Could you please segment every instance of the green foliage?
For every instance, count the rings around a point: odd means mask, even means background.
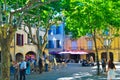
[[[50,23],[49,25],[49,20],[52,20],[54,18],[54,14],[57,13],[53,11],[56,11],[52,9],[54,8],[49,5],[48,4],[52,1],[54,1],[52,0],[0,0],[0,34],[1,38],[0,39],[1,43],[0,41],[1,47],[1,52],[5,54],[2,56],[7,57],[5,56],[9,57],[9,52],[8,52],[10,48],[10,45],[14,37],[15,29],[19,27],[18,25],[24,23],[26,25],[25,23],[28,23],[29,27],[32,27],[32,25],[36,25],[38,27],[45,26],[43,27],[48,27],[47,30],[49,29]],[[10,79],[9,66],[8,61],[9,63],[9,58],[7,61],[4,57],[2,60],[3,65],[2,63],[2,79],[4,80],[8,80]],[[46,38],[48,32],[46,32],[46,35],[44,35],[44,41],[45,43],[42,45],[44,49],[44,45],[45,47],[47,38],[45,40],[45,36]],[[6,65],[7,67],[3,66]],[[53,0],[55,1],[57,1],[57,0]],[[8,46],[6,47],[3,46]]]
[[[7,1],[3,0],[2,1],[2,3],[7,5],[7,9],[9,12],[12,8],[14,10],[19,8],[25,6],[26,2],[30,1],[28,0],[5,0]]]
[[[95,28],[96,30],[105,29],[107,27],[109,27],[109,25],[115,28],[119,28],[120,24],[120,1],[118,0],[104,0],[106,1],[100,0],[94,0],[96,1],[90,0],[71,0],[71,1],[69,0],[69,2],[65,1],[64,1],[62,6],[67,6],[68,8],[69,9],[63,8],[63,13],[66,19],[65,18],[66,25],[66,29],[65,27],[66,33],[67,35],[70,32],[72,32],[73,37],[79,37],[85,35],[87,33],[91,33]]]

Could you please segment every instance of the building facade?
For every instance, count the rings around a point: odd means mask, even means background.
[[[48,34],[48,45],[49,53],[52,54],[56,54],[64,50],[64,44],[63,46],[64,42],[64,33],[65,35],[64,30],[64,23],[59,24],[58,26],[54,25],[51,26],[49,31]]]
[[[94,56],[93,57],[96,62],[96,56],[95,58],[96,54],[95,47],[93,39],[87,36],[83,36],[76,40],[72,40],[68,37],[65,38],[65,42],[64,47],[65,45],[65,51],[84,51],[88,53],[88,54],[81,55],[80,54],[78,58],[81,59],[81,58],[84,59],[90,59],[90,56]],[[101,60],[104,56],[107,60],[108,56],[107,56],[109,53],[109,58],[113,59],[115,61],[120,61],[120,39],[119,35],[118,37],[112,37],[111,40],[110,38],[108,42],[108,40],[104,39],[100,36],[99,35],[100,39],[98,38],[96,39],[98,52],[98,55],[100,62]],[[75,55],[74,58],[77,58]],[[102,43],[101,41],[102,39]],[[109,42],[109,46],[108,44]]]
[[[21,57],[25,59],[31,59],[29,58],[33,59],[36,59],[38,55],[37,52],[38,51],[37,46],[32,43],[30,38],[28,37],[31,36],[27,34],[24,30],[20,29],[18,29],[15,34],[14,38],[11,44],[10,55],[11,53],[11,59],[12,61],[15,60],[19,61]],[[37,36],[36,38],[37,35],[36,34],[36,28],[32,28],[32,35],[34,40],[36,40]],[[44,37],[42,36],[46,33],[44,31],[40,30],[39,32],[39,36]]]

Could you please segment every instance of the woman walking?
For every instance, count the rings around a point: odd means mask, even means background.
[[[115,65],[112,60],[109,60],[108,64],[107,75],[107,80],[111,80],[115,79],[115,72],[116,68]]]

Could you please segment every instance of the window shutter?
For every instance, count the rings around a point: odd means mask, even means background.
[[[51,40],[51,48],[54,48],[54,42],[55,41]]]
[[[49,48],[54,48],[54,41],[53,40],[49,40],[48,42]]]
[[[22,45],[21,46],[25,45],[23,44],[24,42],[24,38],[22,33],[21,38],[22,38],[21,41]]]
[[[20,43],[20,34],[17,34],[16,37],[16,45],[19,45]]]
[[[23,46],[24,41],[23,37],[23,33],[21,36],[21,34],[17,34],[16,37],[16,45]]]

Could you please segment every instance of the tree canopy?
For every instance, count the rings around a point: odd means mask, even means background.
[[[120,12],[119,8],[120,4],[120,1],[114,0],[104,0],[106,1],[102,0],[73,0],[69,1],[70,5],[69,3],[68,5],[66,1],[66,6],[69,6],[68,9],[64,10],[63,12],[65,16],[66,20],[65,18],[66,26],[66,32],[72,32],[72,35],[74,38],[79,37],[86,34],[86,33],[90,33],[91,32],[91,28],[92,30],[95,29],[99,30],[101,29],[105,29],[107,27],[111,26],[115,28],[118,28],[119,30],[120,22],[119,24],[120,20],[120,16],[119,12]]]
[[[37,21],[38,22],[40,14],[39,10],[41,10],[42,6],[49,4],[52,2],[55,2],[59,0],[0,0],[0,42],[2,58],[2,66],[1,64],[2,72],[2,80],[9,80],[10,78],[10,53],[9,55],[10,51],[10,45],[14,37],[15,31],[16,33],[17,28],[21,27],[22,23],[23,25],[23,19],[25,23],[25,21],[27,21],[31,23],[36,24],[35,22]],[[45,24],[46,21],[47,22],[44,16],[47,16],[48,12],[47,14],[46,11],[42,11],[45,12],[41,14],[42,21],[43,19]],[[28,16],[26,18],[26,15],[30,15]]]

